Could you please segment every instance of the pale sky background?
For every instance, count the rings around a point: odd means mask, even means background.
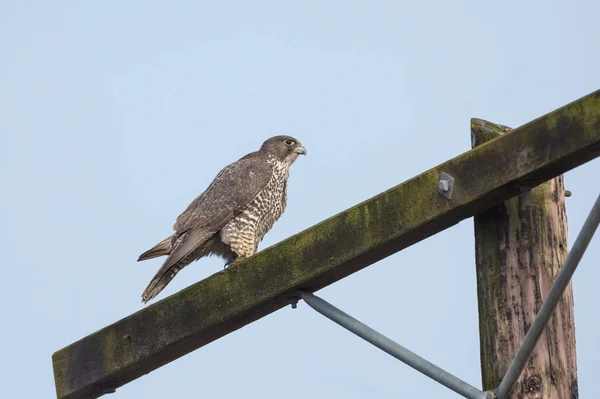
[[[0,84],[1,130],[0,162],[3,193],[0,202],[4,282],[0,297],[2,311],[0,379],[4,398],[55,398],[51,353],[142,308],[140,296],[162,261],[136,262],[137,256],[170,233],[175,217],[201,192],[223,166],[254,150],[269,136],[286,132],[298,137],[309,150],[291,169],[288,210],[262,242],[264,248],[461,153],[470,148],[469,118],[477,117],[516,127],[600,88],[600,2],[596,1],[221,1],[1,1],[0,5]],[[122,387],[110,398],[381,398],[454,398],[459,396],[363,341],[300,303],[298,309],[285,308]],[[481,387],[472,218],[384,260],[319,292],[320,296],[412,350],[477,387]],[[600,238],[595,238],[575,275],[574,285],[580,397],[594,397],[600,368],[600,323],[598,312]],[[598,159],[566,174],[571,245],[598,194]],[[161,295],[160,299],[222,269],[222,261],[211,257],[184,269]]]

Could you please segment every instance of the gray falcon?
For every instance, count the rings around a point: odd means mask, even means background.
[[[152,248],[140,255],[138,261],[150,259],[164,255],[168,256],[142,295],[142,302],[147,302],[158,295],[180,270],[192,262],[206,256],[217,255],[225,259],[227,263],[249,257],[256,253],[259,242],[284,212],[287,202],[287,184],[290,167],[300,154],[306,155],[306,150],[298,140],[289,136],[274,136],[265,141],[259,150],[248,154],[222,169],[205,191],[192,201],[184,212],[178,216],[173,228],[175,232]]]

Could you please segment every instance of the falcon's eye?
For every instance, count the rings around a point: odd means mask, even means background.
[[[289,146],[293,145],[295,142],[292,140],[288,139],[284,141],[285,144]]]

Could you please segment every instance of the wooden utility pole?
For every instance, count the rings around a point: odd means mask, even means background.
[[[484,391],[498,386],[568,254],[567,235],[567,222],[562,174],[528,191],[530,187],[522,186],[523,193],[474,217],[475,231],[476,260],[482,379]],[[570,283],[515,386],[511,398],[528,399],[576,399],[578,394],[572,287]],[[472,146],[475,147],[512,130],[508,127],[473,118],[471,124]],[[515,153],[514,164],[506,164],[506,168],[518,167],[519,156]]]

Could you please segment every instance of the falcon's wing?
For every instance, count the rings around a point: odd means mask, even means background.
[[[208,188],[194,200],[178,218],[174,226],[176,236],[171,252],[142,295],[142,300],[146,302],[155,297],[188,262],[180,263],[239,213],[245,209],[264,188],[270,179],[273,171],[263,157],[256,157],[244,158],[224,168],[215,178]]]
[[[179,234],[194,228],[202,228],[214,233],[220,229],[228,222],[247,207],[261,191],[265,188],[273,173],[272,169],[263,157],[258,156],[249,158],[243,158],[227,166],[221,170],[207,189],[195,199],[178,218],[173,229]]]
[[[173,245],[173,249],[165,261],[142,294],[142,301],[146,302],[150,300],[160,293],[181,269],[191,262],[184,259],[206,242],[212,234],[206,229],[199,228],[190,230],[183,233],[179,236]]]

